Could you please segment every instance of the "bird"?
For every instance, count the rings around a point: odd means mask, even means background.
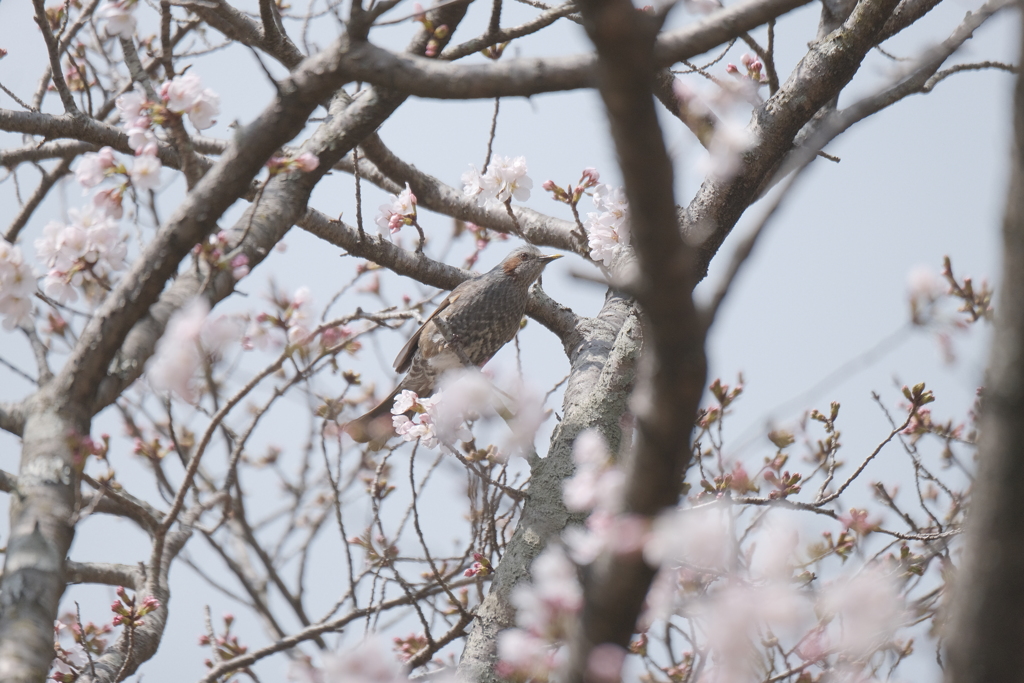
[[[535,246],[527,245],[514,250],[491,270],[464,281],[449,293],[412,336],[398,354],[393,367],[398,372],[408,372],[395,389],[374,408],[344,425],[342,429],[358,443],[370,443],[372,448],[380,448],[394,433],[391,413],[395,398],[404,390],[414,391],[420,398],[428,397],[434,392],[441,377],[446,371],[471,366],[482,366],[518,333],[529,298],[529,288],[540,276],[545,266],[563,255],[559,254],[543,255]]]

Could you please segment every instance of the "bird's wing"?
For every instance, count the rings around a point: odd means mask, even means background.
[[[398,355],[394,363],[394,369],[398,372],[404,372],[408,370],[411,364],[413,358],[419,346],[420,337],[425,327],[441,312],[457,300],[461,295],[456,288],[445,298],[410,338]]]

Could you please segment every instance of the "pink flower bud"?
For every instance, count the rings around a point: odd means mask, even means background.
[[[297,168],[304,172],[311,172],[319,167],[319,158],[311,152],[304,152],[294,159]]]
[[[729,73],[733,74],[737,74],[740,72],[739,71],[735,64],[729,63],[726,66],[726,71]]]

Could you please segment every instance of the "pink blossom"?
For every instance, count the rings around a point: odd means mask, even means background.
[[[248,275],[250,271],[249,264],[249,259],[247,255],[243,254],[237,254],[231,261],[232,275],[235,280],[239,280]]]
[[[93,203],[96,208],[108,217],[115,219],[119,219],[123,217],[123,185],[122,187],[110,188],[99,191],[93,196]]]
[[[550,545],[531,565],[532,584],[519,584],[513,591],[511,599],[517,610],[517,624],[535,634],[550,639],[561,638],[568,634],[575,620],[576,614],[582,606],[582,590],[578,581],[576,567],[558,545]]]
[[[907,287],[912,299],[932,301],[946,293],[945,283],[932,267],[924,265],[918,265],[911,269],[907,276]]]
[[[511,678],[517,674],[525,679],[546,680],[555,667],[553,654],[554,648],[545,640],[519,628],[512,628],[500,632],[498,638],[499,674],[506,678]]]
[[[304,172],[313,172],[319,165],[319,157],[310,152],[304,152],[295,158],[295,162],[298,169]]]
[[[408,390],[403,390],[394,400],[394,405],[391,411],[393,415],[401,415],[413,409],[418,401],[418,397],[415,392]]]
[[[409,681],[400,662],[396,659],[383,639],[372,634],[350,650],[336,655],[332,654],[324,655],[323,677],[326,683],[405,683]]]
[[[197,399],[194,377],[206,357],[214,358],[238,338],[238,324],[232,319],[223,315],[211,317],[209,305],[204,297],[196,297],[191,303],[174,314],[169,321],[166,332],[157,345],[156,352],[147,370],[150,383],[157,391],[170,391],[192,404]]]
[[[127,125],[139,119],[142,115],[142,111],[148,101],[145,93],[140,84],[135,83],[133,89],[117,97],[115,104],[120,114],[120,118],[122,125]]]
[[[396,233],[405,225],[410,225],[415,221],[417,200],[407,182],[405,188],[399,195],[390,195],[391,199],[389,203],[380,206],[380,211],[375,221],[382,230],[387,229],[392,234]]]
[[[106,176],[108,171],[116,166],[114,151],[111,147],[105,146],[97,153],[85,153],[75,172],[76,180],[86,188],[92,188],[99,184]]]
[[[197,130],[203,130],[212,126],[215,122],[214,118],[219,112],[219,97],[212,89],[203,89],[201,78],[196,74],[191,72],[176,77],[169,82],[164,84],[161,89],[161,96],[165,100],[168,110],[178,114],[187,115]]]
[[[174,113],[183,114],[189,110],[200,97],[203,89],[201,79],[194,71],[182,75],[176,76],[170,81],[163,84],[160,94],[165,101],[167,108]]]
[[[727,566],[729,554],[729,528],[728,511],[717,506],[694,509],[678,510],[663,514],[655,520],[651,535],[644,546],[644,557],[651,566],[681,562],[701,568],[720,570]]]
[[[877,567],[869,567],[852,577],[839,580],[829,585],[819,601],[817,609],[824,614],[840,618],[843,627],[838,646],[848,655],[857,659],[867,656],[892,638],[895,630],[906,618],[906,608],[895,579]]]
[[[590,683],[619,683],[622,679],[622,670],[627,652],[623,647],[609,643],[603,643],[592,650],[588,658],[585,679]]]
[[[130,175],[132,183],[138,190],[152,190],[157,188],[160,183],[160,176],[162,164],[155,155],[143,154],[134,158]]]
[[[150,128],[152,124],[150,119],[146,117],[140,117],[133,120],[131,124],[126,128],[126,133],[128,137],[128,144],[131,149],[138,154],[144,149],[151,148],[157,144],[157,140],[155,135]]]
[[[158,342],[155,354],[148,369],[148,377],[153,388],[159,391],[171,391],[190,403],[195,402],[196,396],[193,378],[202,363],[201,334],[210,310],[205,298],[197,297],[187,306],[175,313],[168,323],[166,333]]]

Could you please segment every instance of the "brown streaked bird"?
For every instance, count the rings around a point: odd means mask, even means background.
[[[422,398],[434,393],[436,383],[444,372],[469,365],[481,366],[517,334],[529,297],[529,288],[538,279],[546,265],[562,255],[542,255],[533,245],[517,248],[492,270],[461,283],[446,297],[413,335],[400,352],[394,364],[395,371],[408,373],[391,394],[370,411],[346,424],[343,429],[356,441],[379,447],[394,434],[391,411],[396,396],[404,390],[411,390]]]

